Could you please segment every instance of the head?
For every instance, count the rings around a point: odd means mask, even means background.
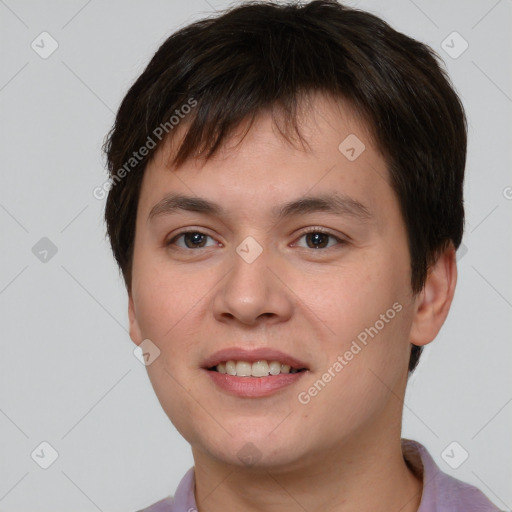
[[[463,184],[466,150],[466,122],[463,107],[432,49],[396,31],[376,16],[326,0],[303,5],[251,2],[186,27],[166,39],[124,98],[105,146],[112,185],[108,195],[105,214],[110,241],[129,293],[130,334],[136,344],[149,337],[163,355],[147,369],[163,408],[187,439],[198,446],[221,446],[222,430],[241,436],[249,421],[256,431],[267,419],[254,401],[216,395],[201,365],[213,351],[239,344],[270,346],[296,355],[308,364],[309,385],[336,362],[336,355],[352,350],[354,357],[316,399],[300,406],[296,418],[323,417],[335,401],[343,407],[366,403],[366,410],[352,415],[343,429],[347,436],[379,414],[388,414],[389,389],[402,390],[408,375],[416,368],[423,346],[435,338],[449,310],[456,279],[454,256],[463,234]],[[205,414],[192,398],[195,392],[211,404],[237,407],[239,413],[205,441],[189,423]],[[318,200],[288,209],[288,216],[276,216],[276,208],[312,196],[325,198],[334,192],[342,199],[339,216]],[[313,240],[298,227],[322,226],[331,238],[326,249],[312,244],[328,240],[323,234]],[[248,264],[237,248],[249,237],[259,255]],[[224,211],[214,212],[198,200],[169,200],[170,195],[195,196],[217,204]],[[278,404],[288,395],[284,393],[263,399]],[[339,425],[323,422],[327,431],[340,432]],[[196,235],[177,238],[184,226]]]

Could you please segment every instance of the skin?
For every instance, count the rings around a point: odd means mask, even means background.
[[[149,338],[162,352],[146,369],[161,405],[173,424],[191,445],[195,464],[195,497],[200,512],[228,510],[267,511],[417,511],[423,486],[404,462],[400,446],[401,421],[411,343],[424,346],[435,338],[448,313],[456,282],[455,251],[449,246],[430,270],[424,290],[412,295],[407,235],[396,197],[390,185],[385,161],[372,142],[365,125],[344,105],[317,94],[301,115],[301,130],[309,147],[289,144],[280,136],[269,113],[261,113],[243,140],[236,133],[212,160],[190,159],[177,170],[167,165],[172,143],[159,149],[145,171],[137,213],[131,289],[129,295],[130,336],[136,345]],[[298,382],[266,398],[238,398],[219,390],[201,367],[204,359],[220,349],[235,346],[276,348],[306,362],[309,370]],[[313,212],[276,221],[271,211],[274,206],[300,197],[336,191],[358,200],[373,214],[367,220],[326,212]],[[349,348],[353,340],[398,301],[402,309],[307,405],[299,402],[297,394],[308,389]],[[170,191],[200,197],[222,204],[228,214],[220,218],[186,210],[148,220],[149,211]],[[355,134],[367,147],[355,161],[349,161],[337,147],[350,134]],[[237,254],[236,247],[251,235],[264,250],[250,265]],[[260,458],[250,467],[236,455],[250,441]],[[325,229],[334,235],[320,240],[321,249],[303,231],[310,227]],[[183,237],[167,245],[182,229],[209,235],[199,244]]]

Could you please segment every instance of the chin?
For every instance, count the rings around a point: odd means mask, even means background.
[[[296,451],[296,444],[289,446],[274,446],[273,444],[265,446],[246,440],[223,448],[217,447],[206,450],[210,456],[228,465],[238,467],[247,471],[262,472],[268,471],[277,472],[281,470],[289,470],[295,466],[299,466],[301,460],[304,460],[304,454]]]
[[[289,469],[300,464],[305,459],[306,451],[310,448],[306,437],[290,435],[289,429],[284,428],[280,430],[275,428],[279,421],[273,421],[270,429],[268,418],[262,418],[257,425],[246,420],[237,426],[225,424],[225,428],[229,431],[231,435],[220,429],[205,435],[205,431],[198,431],[194,433],[195,440],[187,439],[194,448],[225,464],[256,471],[260,470],[279,471],[279,469]]]

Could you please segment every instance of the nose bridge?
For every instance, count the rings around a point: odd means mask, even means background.
[[[234,317],[244,323],[250,324],[256,322],[259,317],[277,316],[282,317],[287,316],[290,312],[291,305],[285,289],[279,279],[276,279],[276,270],[272,271],[272,265],[276,262],[271,250],[265,247],[252,237],[247,237],[236,248],[232,255],[231,261],[232,269],[227,275],[215,299],[214,306],[214,312],[217,317],[225,316]]]

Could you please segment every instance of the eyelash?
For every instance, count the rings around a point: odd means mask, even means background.
[[[338,243],[338,245],[345,245],[347,241],[322,228],[315,227],[311,227],[306,229],[300,234],[299,239],[310,233],[319,233],[327,235],[331,238],[335,239]],[[164,244],[168,247],[174,244],[178,239],[184,235],[191,234],[197,234],[204,235],[208,237],[213,239],[212,236],[199,230],[192,230],[188,229],[190,230],[180,232],[171,239]],[[186,250],[198,250],[203,249],[208,247],[189,248],[177,247],[179,249]],[[317,248],[301,247],[303,248],[312,250],[317,251],[320,249],[327,250],[332,248],[332,246],[325,248]]]

